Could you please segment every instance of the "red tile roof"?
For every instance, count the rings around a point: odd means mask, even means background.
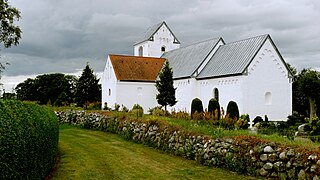
[[[134,56],[114,55],[109,55],[117,80],[132,81],[155,81],[166,59],[162,58],[144,57],[138,56]]]

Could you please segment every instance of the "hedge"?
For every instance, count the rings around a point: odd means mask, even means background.
[[[53,111],[48,108],[31,103],[16,101],[0,101],[0,179],[44,179],[51,170],[55,163],[58,148],[59,132],[59,127],[58,120]]]

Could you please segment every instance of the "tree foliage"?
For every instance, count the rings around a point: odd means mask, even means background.
[[[74,76],[66,75],[59,73],[49,74],[40,75],[33,79],[30,78],[23,82],[17,85],[16,89],[17,98],[21,100],[36,101],[42,104],[48,104],[57,106],[66,105],[74,102],[74,94],[75,84],[78,79]]]
[[[93,74],[93,70],[90,67],[88,63],[85,68],[83,70],[81,77],[80,77],[78,82],[77,82],[75,94],[76,98],[75,99],[78,106],[83,106],[86,104],[85,103],[101,101],[101,85],[98,84],[99,80],[100,79],[97,79],[96,75]]]
[[[295,81],[293,84],[293,94],[294,98],[293,99],[294,109],[296,105],[297,106],[306,110],[307,112],[308,113],[306,113],[302,111],[303,114],[308,114],[310,115],[310,119],[316,115],[317,111],[317,102],[319,102],[320,90],[320,73],[314,70],[308,69],[303,69],[297,76]],[[309,102],[309,113],[306,107]],[[303,107],[304,104],[304,109]]]
[[[160,73],[159,74],[159,80],[156,81],[156,87],[159,93],[156,95],[157,103],[165,107],[165,110],[167,110],[167,105],[172,106],[173,106],[177,103],[175,95],[175,92],[176,88],[174,88],[173,83],[173,72],[171,67],[170,66],[168,61],[166,61],[164,66]]]
[[[1,0],[0,3],[0,42],[3,43],[4,47],[8,48],[19,43],[19,39],[21,38],[21,31],[20,27],[14,24],[14,20],[15,21],[19,20],[20,16],[20,11],[17,9],[9,5],[8,0]]]
[[[17,9],[9,5],[8,0],[1,0],[0,3],[0,42],[5,48],[9,48],[13,45],[17,45],[18,44],[21,37],[21,30],[18,26],[14,24],[14,21],[18,21],[21,16],[20,15],[20,11]],[[0,61],[0,80],[1,78],[1,74],[5,68],[4,63],[3,65]]]

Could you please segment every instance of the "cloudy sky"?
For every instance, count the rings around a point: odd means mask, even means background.
[[[69,74],[76,74],[83,69],[88,61],[95,72],[99,75],[103,69],[107,54],[133,54],[133,44],[147,28],[162,21],[166,21],[169,26],[183,46],[196,42],[217,37],[223,37],[226,43],[264,34],[270,34],[285,60],[298,69],[307,68],[320,68],[320,0],[314,0],[195,0],[70,0],[9,0],[11,5],[19,9],[22,17],[18,23],[23,32],[19,46],[8,49],[1,49],[1,62],[11,63],[7,67],[0,81],[6,90],[11,90],[13,86],[29,77],[33,78],[38,74],[58,72]]]

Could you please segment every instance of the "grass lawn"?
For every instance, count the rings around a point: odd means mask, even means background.
[[[117,135],[98,131],[88,130],[70,126],[62,125],[60,128],[60,140],[59,144],[61,153],[61,161],[57,172],[54,174],[53,179],[229,179],[253,179],[255,178],[238,175],[221,169],[206,167],[198,164],[194,161],[184,159],[184,158],[166,154],[155,149],[149,147],[124,140]]]

